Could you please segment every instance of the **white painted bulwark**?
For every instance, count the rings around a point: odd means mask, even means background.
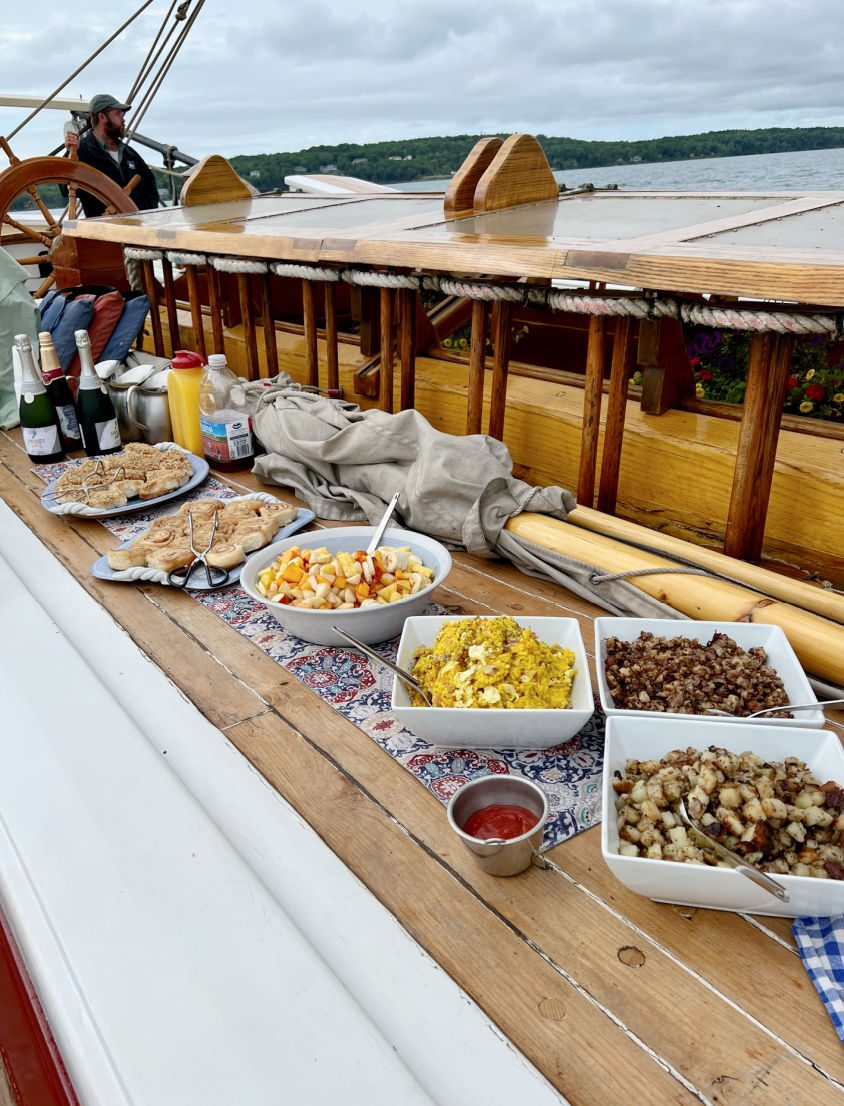
[[[0,894],[83,1106],[199,1106],[425,1103],[542,1106],[562,1100],[237,751],[176,689],[4,505],[0,504],[0,691],[6,724],[0,730]]]

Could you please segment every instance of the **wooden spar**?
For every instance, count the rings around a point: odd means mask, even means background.
[[[757,594],[735,584],[699,576],[672,573],[632,577],[627,582],[691,618],[703,621],[739,621],[778,625],[784,630],[801,663],[810,673],[839,686],[844,685],[844,628],[824,618],[775,599]],[[526,511],[508,521],[505,528],[514,535],[558,553],[595,566],[601,572],[611,573],[656,567],[677,568],[675,563],[662,557],[631,548],[616,540],[577,528],[568,523]]]
[[[609,393],[600,476],[598,499],[598,510],[613,514],[616,507],[627,398],[627,387],[635,352],[633,337],[635,324],[631,318],[617,318],[615,324]]]
[[[491,314],[491,327],[493,347],[493,362],[488,434],[493,437],[503,441],[505,411],[512,327],[512,305],[506,301],[495,301]]]
[[[140,263],[143,283],[146,293],[150,301],[150,318],[152,327],[154,352],[158,356],[165,357],[160,313],[159,308],[158,283],[155,277],[152,261],[143,259]]]
[[[267,272],[260,276],[260,285],[262,320],[267,373],[268,377],[272,378],[278,375],[278,356],[272,307],[271,275]]]
[[[189,299],[189,303],[197,351],[203,358],[207,357],[204,327],[197,277],[197,268],[193,265],[185,265],[185,273]]]
[[[724,545],[724,553],[737,558],[758,559],[761,554],[765,524],[773,474],[782,408],[785,398],[794,339],[791,335],[761,333],[753,335],[750,346],[745,397]]]
[[[237,273],[236,276],[242,321],[246,338],[247,360],[247,374],[250,381],[258,379],[260,374],[257,347],[257,340],[255,320],[252,310],[250,280],[249,274]]]
[[[484,388],[484,379],[486,363],[486,345],[489,314],[489,306],[486,301],[476,300],[472,302],[471,343],[467,395],[466,434],[479,434],[482,430],[482,423]]]
[[[336,389],[340,388],[339,375],[339,360],[338,337],[336,307],[336,285],[330,281],[326,281],[324,287],[326,349],[327,381],[326,385],[328,389]]]
[[[394,365],[394,298],[393,291],[389,288],[382,288],[380,294],[381,367],[380,372],[379,406],[384,411],[392,413],[393,409]]]
[[[779,573],[729,557],[716,551],[583,506],[579,506],[568,515],[567,521],[586,530],[676,557],[756,589],[768,595],[844,625],[844,596],[830,590],[784,576]]]
[[[308,280],[302,280],[303,324],[305,340],[305,359],[307,384],[311,387],[319,387],[319,369],[316,318],[315,299],[315,283]]]
[[[213,351],[218,354],[225,354],[225,347],[219,277],[217,272],[210,264],[207,269],[207,277],[209,304],[211,322]]]
[[[577,500],[592,507],[594,497],[603,378],[606,334],[606,320],[598,315],[590,318],[589,325],[584,390],[583,413],[583,428],[577,490]]]
[[[415,403],[416,318],[417,304],[417,292],[412,289],[402,289],[398,291],[399,313],[400,394],[399,399],[399,410],[414,409]]]
[[[178,315],[174,285],[172,264],[166,256],[161,260],[169,338],[172,357],[175,353],[180,344],[179,337]]]

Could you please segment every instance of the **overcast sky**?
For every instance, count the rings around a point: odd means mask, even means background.
[[[636,139],[732,128],[844,124],[840,0],[356,0],[205,0],[194,27],[138,130],[194,155],[289,151],[315,145],[466,133],[525,132],[593,139]],[[0,93],[47,95],[141,5],[142,0],[49,0],[39,5],[0,0]],[[86,97],[102,90],[125,97],[169,7],[169,0],[155,0],[151,7],[61,94]],[[46,111],[11,141],[18,157],[45,153],[60,140],[64,114]],[[26,113],[0,108],[0,134],[8,134]]]

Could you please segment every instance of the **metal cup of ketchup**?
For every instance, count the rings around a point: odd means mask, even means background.
[[[513,876],[527,869],[539,852],[545,823],[549,814],[549,804],[545,791],[532,781],[518,775],[486,775],[470,781],[460,787],[450,799],[447,810],[449,824],[486,873],[498,876]]]

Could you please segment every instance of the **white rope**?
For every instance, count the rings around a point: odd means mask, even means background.
[[[824,334],[837,335],[839,327],[834,315],[811,315],[773,310],[714,307],[698,304],[680,304],[680,317],[685,322],[701,325],[736,330],[801,334]]]
[[[690,567],[653,567],[606,574],[602,574],[595,572],[589,573],[589,583],[597,585],[614,581],[654,574],[676,574],[680,573],[707,576],[712,575],[707,571],[702,569]]]
[[[154,249],[146,249],[126,246],[124,250],[124,256],[130,260],[139,261],[154,261],[161,260],[165,257],[163,251]]]
[[[144,289],[141,267],[138,261],[129,257],[127,252],[124,248],[124,267],[130,287],[134,291],[143,291]]]
[[[355,285],[397,289],[407,289],[418,290],[420,286],[419,278],[415,276],[399,274],[384,273],[372,271],[346,270],[341,275],[341,280]]]
[[[191,266],[203,266],[207,264],[207,256],[203,254],[186,252],[168,251],[165,256],[171,263],[180,267]]]
[[[272,263],[270,267],[272,272],[280,277],[302,279],[327,282],[335,282],[341,280],[341,273],[337,270],[328,268],[290,263]]]
[[[269,270],[268,263],[252,260],[215,257],[210,259],[213,267],[217,271],[241,274],[266,274]]]
[[[502,301],[518,303],[524,303],[527,290],[526,286],[518,287],[511,285],[495,285],[476,282],[468,282],[449,277],[435,277],[425,276],[422,281],[422,287],[428,290],[439,290],[448,295],[454,295],[475,300],[488,301]]]
[[[554,311],[566,311],[596,316],[615,316],[645,319],[664,317],[676,318],[678,314],[678,306],[676,301],[669,299],[665,300],[618,296],[614,297],[579,294],[561,290],[532,289],[529,295],[530,302],[544,304]]]

